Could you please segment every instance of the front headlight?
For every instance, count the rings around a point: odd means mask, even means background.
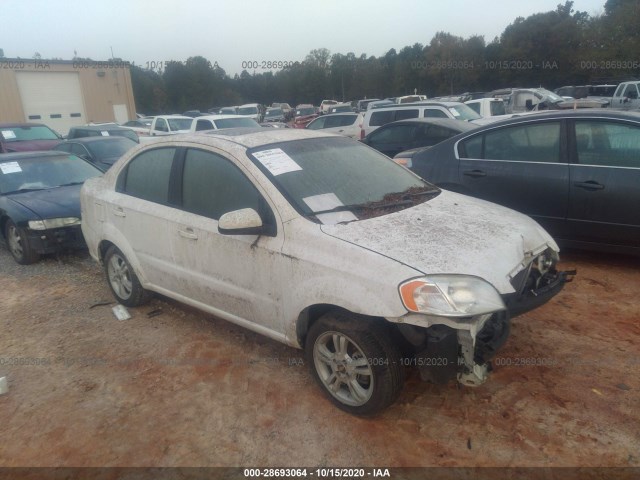
[[[400,293],[403,303],[408,310],[413,312],[444,316],[453,316],[457,317],[478,315],[495,312],[506,308],[501,296],[493,286],[481,278],[463,275],[435,275],[407,281],[399,286]]]
[[[66,217],[62,218],[58,218],[39,220],[29,221],[28,224],[29,228],[33,230],[42,230],[65,227],[76,225],[79,225],[81,222],[80,218],[74,217]]]

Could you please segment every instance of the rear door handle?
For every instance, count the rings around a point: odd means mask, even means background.
[[[605,188],[604,185],[594,181],[587,181],[585,182],[574,182],[573,184],[574,186],[588,190],[601,190]]]
[[[114,207],[112,211],[112,213],[116,216],[122,217],[126,217],[126,214],[122,208],[123,207]]]
[[[192,228],[187,228],[183,230],[178,230],[179,235],[185,238],[193,240],[197,240],[198,238],[197,233],[196,235]]]
[[[474,170],[470,171],[467,171],[463,172],[463,175],[472,177],[476,178],[485,177],[487,174],[484,172],[480,170]]]

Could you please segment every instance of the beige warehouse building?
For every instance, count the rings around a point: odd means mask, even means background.
[[[44,123],[65,136],[70,127],[90,123],[113,122],[122,123],[135,118],[135,105],[128,62],[79,60],[75,61],[20,59],[0,58],[0,122],[23,122]]]

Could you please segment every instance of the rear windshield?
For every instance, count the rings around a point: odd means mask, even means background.
[[[120,138],[115,138],[103,141],[103,140],[86,143],[85,146],[98,158],[120,157],[130,149],[137,145],[137,143],[125,137]]]
[[[167,121],[169,124],[171,131],[184,130],[189,130],[193,119],[185,119],[177,118],[179,119],[172,118],[168,118]]]
[[[260,125],[254,120],[250,118],[230,118],[226,119],[219,119],[214,121],[217,129],[233,128],[240,127],[259,127]]]

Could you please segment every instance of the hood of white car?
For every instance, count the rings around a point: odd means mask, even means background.
[[[324,233],[386,256],[427,274],[462,274],[473,275],[487,280],[502,294],[514,292],[509,280],[527,265],[531,257],[550,247],[558,252],[558,246],[548,233],[530,217],[492,203],[448,191],[442,191],[438,196],[417,206],[384,216],[342,224],[322,225],[321,229]]]

